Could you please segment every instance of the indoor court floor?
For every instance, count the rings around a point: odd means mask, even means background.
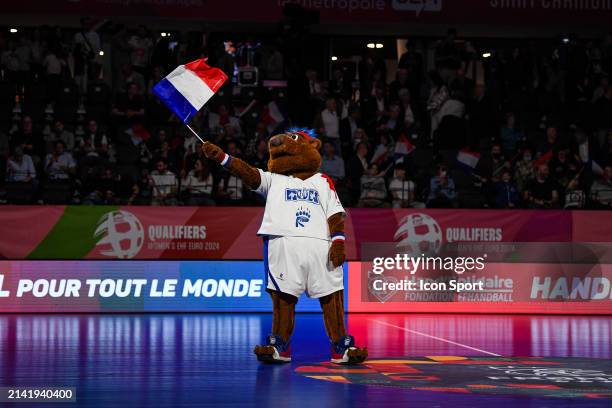
[[[376,314],[349,314],[349,332],[370,349],[370,365],[347,368],[329,365],[328,343],[320,314],[299,314],[292,342],[293,363],[285,365],[262,365],[256,361],[251,349],[269,333],[271,314],[120,314],[113,315],[0,315],[0,361],[2,386],[75,386],[78,405],[93,407],[271,406],[280,407],[397,407],[476,407],[509,406],[532,407],[610,407],[612,394],[573,395],[569,393],[548,396],[551,388],[530,384],[536,392],[526,396],[522,391],[496,393],[497,387],[468,380],[472,368],[463,365],[468,362],[490,367],[505,357],[520,357],[506,364],[530,366],[530,357],[575,358],[583,376],[593,375],[588,362],[601,362],[609,368],[612,351],[612,317],[584,316]],[[445,371],[421,374],[431,380],[441,375],[446,386],[434,391],[426,383],[410,388],[405,384],[415,382],[421,373],[414,367]],[[557,363],[547,360],[543,363],[553,366]]]

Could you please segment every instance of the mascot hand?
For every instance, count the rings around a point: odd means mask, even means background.
[[[221,148],[214,144],[209,142],[205,142],[202,146],[202,150],[207,158],[211,159],[219,163],[223,161],[225,154]]]
[[[329,259],[334,267],[338,267],[338,266],[342,265],[346,258],[345,251],[345,247],[344,242],[340,241],[332,242],[329,252]]]

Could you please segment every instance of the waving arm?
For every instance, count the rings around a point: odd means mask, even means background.
[[[250,165],[238,158],[232,157],[227,154],[219,147],[209,142],[205,142],[202,147],[202,149],[206,157],[217,162],[241,179],[244,185],[245,185],[250,189],[257,189],[261,183],[261,177],[258,169]]]

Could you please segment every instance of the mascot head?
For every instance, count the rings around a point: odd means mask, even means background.
[[[304,180],[317,173],[321,165],[321,157],[318,150],[321,146],[321,141],[317,139],[313,131],[305,129],[301,129],[291,128],[284,133],[271,137],[269,141],[269,146],[270,158],[268,162],[268,168],[270,172],[296,177]]]

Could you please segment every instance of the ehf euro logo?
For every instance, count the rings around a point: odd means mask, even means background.
[[[100,253],[105,256],[126,259],[132,258],[138,254],[142,247],[144,242],[144,229],[138,218],[133,214],[127,211],[120,210],[107,213],[102,216],[94,233],[94,238],[100,239],[95,246],[100,247]]]
[[[434,254],[438,252],[442,244],[442,231],[438,223],[431,216],[421,213],[415,213],[407,216],[402,219],[394,235],[394,239],[398,241],[396,246],[404,251],[409,255],[416,256],[423,254]]]

